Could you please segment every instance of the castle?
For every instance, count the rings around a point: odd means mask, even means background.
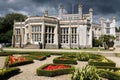
[[[119,35],[115,32],[116,22],[116,20],[114,16],[112,19],[109,19],[105,20],[102,16],[99,24],[95,23],[93,23],[93,9],[91,8],[89,9],[88,14],[83,14],[82,12],[83,7],[79,3],[78,8],[78,13],[76,14],[65,14],[63,5],[59,5],[59,14],[56,16],[49,16],[48,11],[45,11],[44,15],[42,16],[31,16],[27,18],[24,22],[14,22],[13,34],[12,39],[12,45],[13,47],[30,48],[43,48],[41,49],[48,48],[91,48],[92,46],[92,42],[93,38],[99,38],[99,36],[105,34],[109,34],[113,35],[118,38],[115,42],[118,46],[119,41],[116,41],[119,40]]]

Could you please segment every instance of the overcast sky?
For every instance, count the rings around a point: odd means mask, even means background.
[[[111,18],[111,17],[115,16],[117,20],[117,24],[120,24],[119,21],[120,23],[120,16],[119,18],[120,12],[120,0],[4,0],[0,0],[0,16],[4,16],[6,14],[15,12],[20,13],[31,16],[39,15],[42,16],[44,11],[47,10],[49,11],[49,15],[57,15],[58,13],[58,4],[61,2],[64,6],[66,13],[72,13],[72,8],[71,6],[73,5],[74,6],[73,11],[74,9],[74,13],[77,13],[77,8],[79,1],[81,1],[81,2],[83,6],[83,11],[84,13],[88,13],[88,9],[91,8],[93,8],[94,12],[94,20],[97,21],[98,21],[98,19],[102,16],[107,18]],[[72,2],[72,5],[71,4]]]

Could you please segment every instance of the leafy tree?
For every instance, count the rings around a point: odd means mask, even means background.
[[[11,43],[12,42],[12,38],[13,30],[14,21],[24,21],[27,17],[27,16],[17,13],[10,13],[12,14],[8,14],[4,17],[0,17],[0,43]]]
[[[120,32],[120,27],[117,27],[115,28],[116,32]]]
[[[99,39],[93,38],[93,47],[97,47],[102,46],[102,43]]]
[[[101,35],[99,38],[101,42],[102,42],[105,49],[109,49],[109,48],[114,46],[114,42],[115,38],[113,35]]]

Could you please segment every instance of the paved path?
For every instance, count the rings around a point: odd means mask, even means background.
[[[4,66],[5,60],[6,57],[0,57],[0,68],[1,70]]]
[[[36,69],[42,65],[47,64],[53,63],[53,59],[56,57],[59,57],[57,56],[53,55],[49,58],[46,58],[48,59],[42,61],[34,60],[34,63],[22,66],[19,66],[20,70],[21,68],[22,73],[19,74],[8,79],[9,80],[71,80],[71,76],[70,74],[66,75],[64,75],[53,77],[37,76],[36,73]],[[51,52],[49,51],[54,52],[52,51],[57,52],[85,52],[81,50],[69,50],[53,49],[6,49],[5,47],[5,50],[12,51],[39,51],[37,52],[42,51]],[[99,55],[100,54],[101,54],[105,56],[109,59],[110,59],[116,63],[117,65],[115,66],[120,67],[120,58],[114,56],[116,55],[113,53],[116,53],[120,52],[118,49],[116,52],[114,51],[100,51]],[[87,62],[78,61],[78,65],[74,65],[76,68],[80,68],[84,67],[87,63]],[[3,67],[2,65],[3,65],[5,58],[6,57],[0,57],[0,66]],[[98,52],[96,51],[84,51],[87,52]]]

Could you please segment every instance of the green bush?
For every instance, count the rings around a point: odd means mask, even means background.
[[[89,53],[83,52],[79,53],[81,54],[77,54],[77,57],[79,61],[88,61],[89,59],[93,59],[106,58],[104,56],[96,54]]]
[[[49,57],[51,56],[49,52],[48,53],[46,52],[34,52],[30,53],[30,55],[39,56],[39,55]]]
[[[102,77],[106,78],[110,80],[120,80],[120,71],[119,73],[110,71],[104,70],[99,70],[99,73],[98,74]]]
[[[112,61],[108,59],[104,58],[99,58],[101,59],[90,59],[88,62],[89,65],[100,66],[108,66],[115,67],[116,65],[117,64]]]
[[[49,65],[59,65],[57,64],[46,64],[42,66],[37,69],[36,72],[38,76],[47,76],[52,77],[65,74],[69,74],[73,72],[74,71],[74,67],[70,65],[66,65],[66,66],[70,66],[71,67],[66,69],[64,68],[65,69],[52,70],[45,70],[43,69]]]
[[[93,38],[93,47],[97,47],[102,46],[102,43],[99,39]]]
[[[17,74],[21,71],[20,70],[19,68],[8,68],[6,69],[1,69],[0,72],[0,80],[3,80],[8,79],[8,78]]]
[[[104,56],[96,54],[91,54],[90,52],[89,57],[90,59],[94,59],[105,58]]]
[[[77,64],[77,59],[73,58],[65,57],[56,57],[58,58],[54,58],[53,63],[58,64]],[[63,59],[62,60],[62,58],[63,58]]]
[[[89,54],[84,53],[80,53],[78,56],[78,60],[81,61],[88,61],[90,58]]]
[[[46,56],[42,55],[30,55],[29,57],[33,59],[40,60],[45,60],[46,58]]]
[[[101,78],[98,74],[98,72],[96,68],[92,66],[88,66],[88,65],[84,67],[80,70],[75,70],[73,74],[72,75],[71,80],[101,80]]]
[[[106,66],[94,66],[98,69],[102,69],[111,71],[115,71],[120,70],[120,68],[116,67]]]

